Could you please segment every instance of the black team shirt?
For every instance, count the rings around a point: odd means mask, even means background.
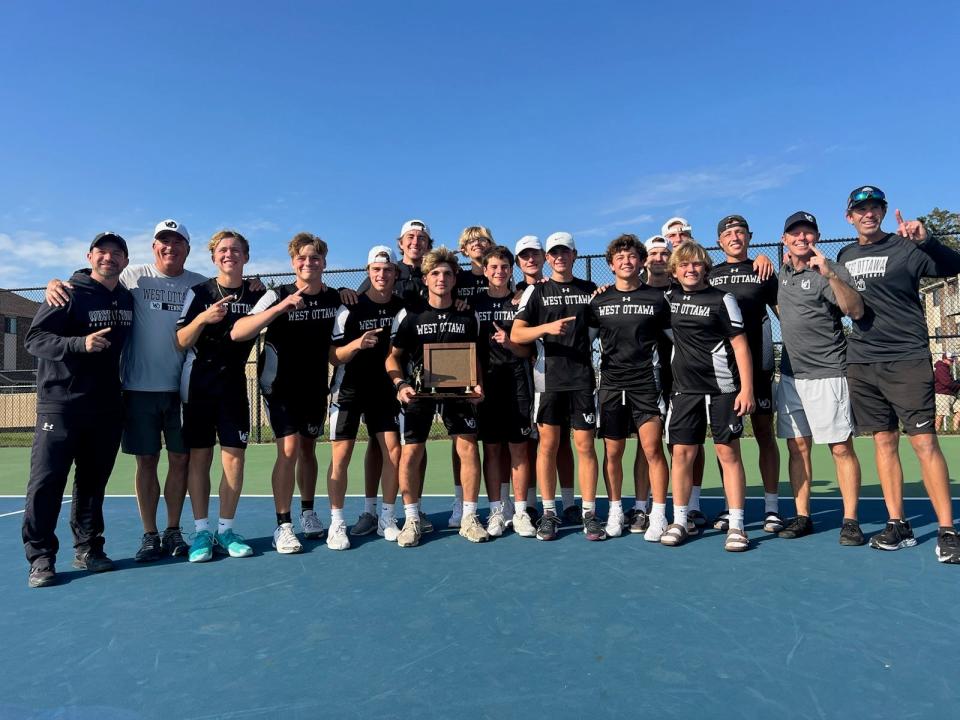
[[[205,395],[220,395],[228,393],[239,393],[246,398],[246,384],[245,365],[256,338],[240,342],[232,341],[230,331],[236,320],[248,314],[266,291],[253,291],[245,279],[240,288],[221,288],[215,278],[191,288],[185,296],[183,312],[177,322],[177,327],[182,328],[188,325],[201,313],[224,297],[233,294],[234,300],[226,305],[227,313],[221,322],[205,326],[195,345],[187,351],[181,382],[181,400],[189,403],[198,390]]]
[[[341,303],[338,292],[329,287],[314,295],[302,294],[303,308],[291,309],[277,317],[267,328],[265,338],[266,346],[261,358],[260,383],[266,394],[273,396],[322,402],[327,393],[328,357],[330,338],[336,312]],[[250,315],[269,309],[297,291],[296,283],[292,283],[267,291],[251,310]],[[305,382],[305,370],[310,378]]]
[[[622,291],[613,286],[592,298],[587,309],[588,324],[599,329],[598,336],[601,354],[599,388],[616,390],[637,389],[650,392],[660,391],[659,370],[662,361],[659,355],[658,341],[670,324],[670,309],[662,290],[643,284],[633,291]]]
[[[733,263],[721,262],[710,271],[709,280],[711,285],[734,296],[740,309],[755,371],[761,370],[772,373],[774,366],[772,328],[767,308],[774,308],[778,301],[777,295],[779,286],[777,276],[773,275],[765,281],[761,281],[758,275],[753,269],[753,259]]]
[[[454,289],[454,297],[458,299],[462,299],[472,306],[475,297],[486,293],[488,286],[488,280],[484,274],[476,275],[469,269],[462,269],[458,271],[456,279],[456,285]]]
[[[545,282],[529,286],[524,290],[515,319],[524,320],[531,328],[571,316],[576,316],[573,329],[561,336],[544,336],[536,341],[536,357],[534,365],[534,387],[537,392],[555,392],[590,389],[595,386],[589,328],[585,311],[597,286],[591,281],[574,278],[569,282],[563,283],[550,279]]]
[[[386,303],[377,303],[364,294],[359,297],[357,303],[351,306],[341,305],[337,312],[331,338],[332,346],[341,347],[349,344],[370,330],[380,329],[375,347],[359,350],[349,362],[336,368],[332,388],[336,401],[341,403],[359,397],[379,398],[388,400],[395,394],[385,367],[385,362],[390,346],[390,332],[395,316],[404,308],[404,302],[398,295],[392,295]]]
[[[737,302],[733,295],[712,287],[694,291],[685,291],[681,288],[673,287],[665,295],[670,306],[674,348],[673,355],[673,393],[706,394],[739,392],[740,379],[730,339],[744,333],[744,325]]]
[[[420,309],[403,309],[396,316],[392,325],[391,342],[392,346],[404,351],[406,363],[405,370],[405,378],[416,385],[415,380],[423,371],[423,345],[434,343],[477,342],[479,335],[479,319],[473,310],[457,310],[452,303],[449,307],[440,309],[427,305]]]
[[[852,332],[848,339],[847,363],[867,363],[930,358],[928,331],[919,290],[921,277],[944,277],[960,273],[960,254],[931,238],[919,244],[895,234],[889,234],[878,242],[866,245],[851,244],[841,249],[837,261],[844,265],[854,280],[856,289],[861,293],[865,306],[863,318],[853,321]]]

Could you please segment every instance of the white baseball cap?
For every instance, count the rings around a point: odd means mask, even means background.
[[[655,235],[648,238],[644,243],[644,245],[647,251],[655,249],[670,249],[670,245],[666,239],[661,235]]]
[[[395,255],[390,247],[383,245],[379,245],[372,247],[368,253],[367,264],[368,265],[375,263],[387,263],[396,264]]]
[[[190,235],[187,229],[183,224],[171,219],[166,219],[156,225],[154,233],[154,240],[161,234],[167,232],[172,232],[178,234],[189,244],[190,242]]]
[[[574,251],[576,250],[576,248],[573,236],[567,232],[556,232],[548,236],[544,244],[544,248],[545,252],[550,252],[550,250],[556,247],[562,246]]]
[[[525,235],[518,240],[515,245],[514,255],[518,255],[522,252],[529,249],[538,250],[542,252],[543,248],[538,237],[531,235]]]
[[[661,229],[661,235],[664,236],[668,235],[671,226],[679,224],[681,226],[678,230],[682,233],[692,234],[692,228],[686,219],[681,217],[672,217],[664,223]]]
[[[414,230],[422,230],[428,237],[433,238],[429,226],[424,221],[417,219],[412,219],[405,222],[402,227],[400,233],[401,237],[409,231]]]

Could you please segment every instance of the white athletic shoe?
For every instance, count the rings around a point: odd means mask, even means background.
[[[509,525],[511,524],[515,515],[515,508],[513,502],[509,497],[505,497],[502,501],[503,515],[506,524]]]
[[[622,511],[618,513],[611,511],[608,516],[605,528],[608,537],[621,537],[625,520],[624,514]]]
[[[527,512],[515,513],[513,521],[513,528],[514,532],[522,537],[536,537],[536,528]]]
[[[350,548],[350,542],[347,533],[347,529],[346,522],[342,520],[331,524],[327,537],[326,543],[328,547],[333,550],[345,550]]]
[[[660,542],[661,537],[667,529],[668,523],[666,517],[662,515],[658,516],[651,514],[649,517],[649,525],[644,534],[644,540],[651,542]]]
[[[501,537],[504,533],[506,529],[506,522],[502,508],[501,510],[491,512],[489,516],[486,529],[488,534],[492,537]]]
[[[302,546],[294,531],[292,523],[283,523],[276,528],[273,537],[273,547],[281,554],[294,554],[302,551]]]
[[[302,533],[306,539],[321,539],[324,533],[324,525],[314,510],[306,510],[301,513],[300,518],[300,525]]]
[[[462,501],[455,499],[452,505],[452,512],[448,524],[448,528],[460,528],[463,514],[463,505]]]
[[[381,511],[378,521],[377,534],[386,540],[392,542],[396,542],[399,535],[400,531],[395,518],[393,515],[388,516]]]

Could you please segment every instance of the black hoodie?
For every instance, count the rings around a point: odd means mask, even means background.
[[[51,307],[43,303],[34,318],[25,340],[26,350],[39,359],[37,374],[37,413],[79,414],[117,413],[121,406],[119,363],[122,349],[128,336],[133,319],[133,295],[119,284],[112,291],[90,277],[89,272],[79,271],[70,278],[73,290],[67,290],[71,300],[63,307]],[[111,345],[102,351],[90,354],[85,351],[85,336],[108,327],[112,329],[105,335]]]

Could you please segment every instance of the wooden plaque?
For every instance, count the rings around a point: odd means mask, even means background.
[[[433,398],[471,398],[480,397],[472,390],[478,384],[476,354],[476,344],[471,342],[462,343],[433,343],[424,345],[424,368],[421,387],[416,397]]]

